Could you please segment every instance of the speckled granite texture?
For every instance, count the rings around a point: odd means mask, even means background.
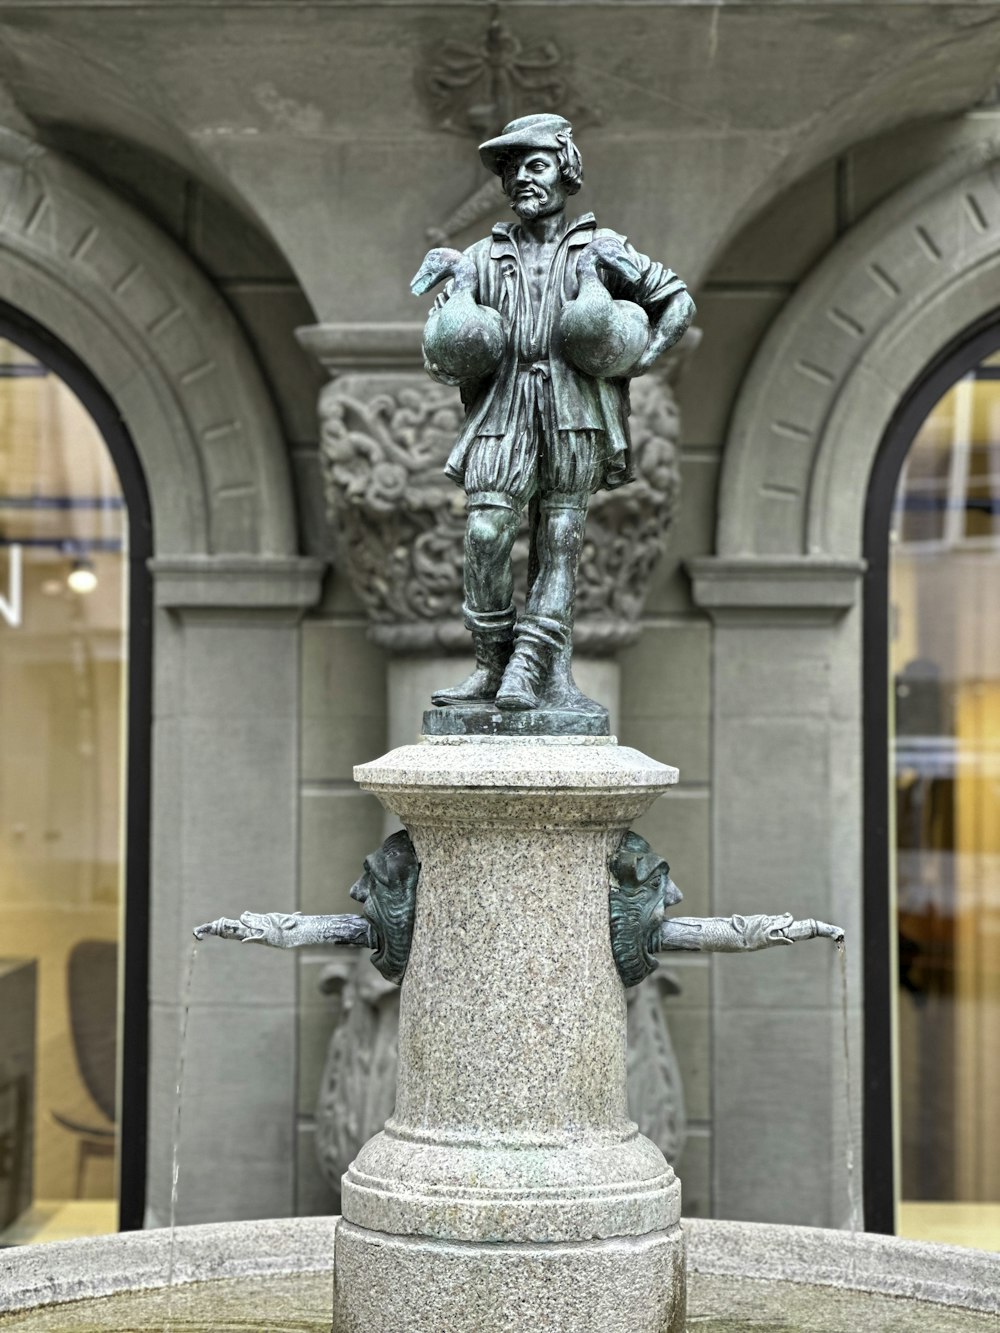
[[[334,1262],[337,1333],[471,1333],[563,1329],[579,1333],[679,1333],[683,1325],[683,1272],[678,1183],[655,1147],[636,1133],[624,1110],[625,1005],[611,956],[607,909],[607,854],[620,833],[677,779],[677,771],[608,741],[442,741],[402,748],[357,770],[358,780],[407,822],[423,864],[411,961],[402,992],[399,1100],[386,1131],[367,1144],[345,1180],[343,1222],[322,1218],[182,1228],[176,1238],[176,1281],[329,1271]],[[842,1233],[735,1223],[690,1223],[684,1228],[693,1272],[860,1290],[1000,1315],[1000,1256]],[[0,1313],[91,1296],[163,1287],[170,1267],[170,1236],[164,1231],[0,1252]]]
[[[608,795],[624,789],[638,789],[646,793],[646,802],[637,804],[636,815],[678,779],[678,771],[629,747],[618,746],[609,738],[594,738],[591,744],[574,743],[570,738],[486,738],[429,738],[421,744],[400,747],[372,762],[354,767],[354,778],[361,786],[376,792],[386,805],[391,800],[404,801],[411,790],[438,788],[447,815],[460,819],[466,794],[480,789],[538,788],[563,788],[571,792],[582,788],[605,789]]]
[[[514,743],[406,746],[356,770],[356,777],[407,823],[422,865],[414,937],[401,999],[397,1105],[385,1131],[365,1146],[343,1180],[344,1218],[375,1231],[457,1241],[581,1241],[666,1230],[679,1218],[679,1188],[660,1152],[638,1134],[626,1110],[624,991],[613,966],[608,921],[608,853],[623,828],[676,780],[676,771],[626,747]]]
[[[337,1231],[333,1326],[342,1333],[510,1333],[684,1333],[684,1288],[683,1239],[679,1228],[641,1238],[596,1241],[575,1245],[467,1245],[380,1235],[342,1222]]]
[[[91,1297],[165,1287],[170,1273],[171,1241],[169,1229],[161,1229],[0,1250],[0,1314]],[[301,1218],[178,1227],[174,1247],[174,1280],[179,1284],[212,1279],[329,1271],[332,1266],[336,1218]]]
[[[351,1283],[376,1281],[391,1306],[393,1291],[427,1290],[407,1307],[410,1328],[473,1329],[458,1294],[465,1282],[497,1293],[489,1314],[496,1327],[616,1328],[624,1293],[650,1283],[648,1306],[631,1312],[630,1333],[670,1328],[678,1288],[680,1187],[659,1149],[638,1133],[626,1107],[626,1002],[610,948],[608,856],[624,829],[677,780],[676,770],[614,743],[588,745],[506,740],[406,746],[355,770],[356,779],[407,825],[422,864],[413,942],[401,996],[397,1104],[385,1130],[365,1145],[343,1179],[338,1291],[343,1290],[344,1329],[361,1328],[366,1308]],[[514,1292],[524,1323],[507,1323],[504,1291]],[[609,1299],[600,1301],[588,1272],[598,1273]]]
[[[692,1221],[684,1223],[689,1271],[699,1275],[727,1275],[918,1299],[928,1303],[926,1329],[931,1333],[939,1324],[935,1305],[1000,1315],[1000,1254],[837,1231],[722,1221]],[[169,1231],[163,1229],[0,1251],[0,1314],[90,1297],[162,1288],[168,1279]],[[329,1274],[333,1266],[335,1218],[298,1218],[185,1227],[177,1231],[177,1283],[241,1277]],[[540,1323],[531,1333],[550,1333]],[[604,1242],[611,1254],[619,1242]]]
[[[1000,1315],[1000,1254],[878,1235],[755,1223],[692,1221],[683,1225],[688,1239],[688,1266],[695,1273],[777,1280],[916,1299],[930,1303]],[[934,1329],[933,1312],[928,1312],[928,1333]]]

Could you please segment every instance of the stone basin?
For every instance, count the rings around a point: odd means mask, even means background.
[[[0,1329],[61,1333],[130,1333],[147,1329],[213,1333],[253,1329],[275,1332],[330,1333],[336,1219],[321,1217],[179,1227],[173,1253],[174,1286],[167,1290],[172,1248],[166,1229],[9,1250],[0,1255]],[[915,1333],[996,1333],[1000,1311],[1000,1254],[839,1231],[722,1221],[686,1222],[689,1284],[688,1329],[693,1333]],[[620,1329],[630,1327],[625,1308]]]

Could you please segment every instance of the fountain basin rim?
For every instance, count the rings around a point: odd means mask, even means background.
[[[1000,1313],[1000,1254],[870,1234],[762,1223],[692,1220],[685,1222],[689,1270],[705,1275],[767,1280],[903,1297],[985,1313]],[[0,1313],[8,1314],[71,1301],[165,1287],[171,1247],[168,1228],[0,1250]],[[337,1217],[323,1217],[206,1224],[177,1228],[175,1278],[178,1284],[232,1278],[331,1272]],[[527,1251],[538,1247],[528,1244],[516,1248]]]
[[[169,1227],[0,1250],[0,1315],[71,1301],[167,1287],[171,1251]],[[173,1275],[177,1284],[220,1279],[331,1271],[336,1217],[324,1217],[199,1224],[177,1228]]]
[[[691,1220],[683,1223],[688,1242],[687,1261],[690,1272],[714,1276],[767,1280],[898,1297],[984,1313],[1000,1313],[1000,1253],[869,1233],[767,1223]]]

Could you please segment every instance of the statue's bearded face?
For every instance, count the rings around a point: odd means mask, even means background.
[[[562,211],[565,205],[567,194],[557,153],[546,149],[530,149],[511,158],[503,172],[503,186],[513,209],[521,219],[528,221]]]

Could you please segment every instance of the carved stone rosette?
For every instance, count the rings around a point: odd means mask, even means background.
[[[422,370],[355,368],[322,351],[330,331],[328,326],[299,333],[336,375],[320,396],[321,454],[327,508],[339,561],[369,615],[372,639],[394,653],[468,653],[470,640],[461,618],[465,494],[441,471],[461,425],[463,411],[457,390],[433,383]],[[649,584],[677,509],[680,487],[678,456],[679,418],[668,368],[633,382],[631,430],[637,481],[614,492],[600,492],[593,497],[578,578],[574,639],[577,652],[593,656],[609,655],[636,640]],[[526,528],[515,549],[515,580],[521,589],[525,586],[528,549]]]

